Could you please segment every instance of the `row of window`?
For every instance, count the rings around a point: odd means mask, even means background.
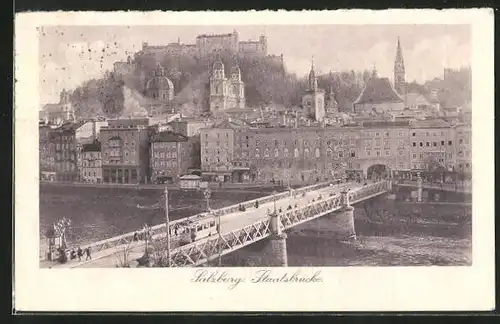
[[[430,132],[422,132],[418,134],[421,136],[430,136]],[[432,132],[432,136],[439,136],[438,133],[439,132]],[[416,132],[412,132],[412,136],[414,137],[418,135],[417,134]],[[444,136],[444,132],[440,132],[440,136]]]
[[[101,162],[100,160],[96,161],[91,161],[83,160],[83,166],[86,167],[99,167],[101,166]]]
[[[56,143],[56,148],[57,150],[64,149],[74,149],[74,147],[73,143],[66,143],[60,144],[62,143]]]
[[[382,154],[380,150],[376,150],[375,152],[375,156],[381,156]],[[371,156],[372,154],[371,150],[366,150],[366,154],[367,156]],[[385,156],[389,156],[391,155],[389,150],[385,150]],[[401,152],[400,155],[402,155]]]
[[[160,160],[155,160],[153,165],[155,168],[166,167],[168,168],[173,167],[177,167],[177,161],[173,160],[175,161],[166,160],[168,161]]]
[[[447,153],[447,157],[448,159],[452,159],[453,158],[453,154],[451,153]],[[413,159],[416,159],[417,158],[417,154],[415,153],[413,153],[412,156]],[[422,153],[420,153],[419,156],[420,159],[423,159],[424,158],[424,154]],[[443,160],[442,158],[439,158],[439,160]],[[442,156],[444,155],[440,155],[438,156]],[[443,161],[439,161],[441,162]]]
[[[177,158],[177,152],[173,152],[167,151],[165,155],[165,152],[154,152],[153,157],[156,158],[175,158],[173,159]]]
[[[432,143],[433,148],[434,147],[438,146],[438,142],[425,142],[425,146],[428,147],[430,147]],[[420,141],[422,142],[418,142],[418,144],[421,148],[422,147],[424,146],[424,142]],[[445,146],[445,141],[441,141],[440,144],[441,146]],[[412,145],[413,147],[417,147],[417,142],[413,142]],[[448,146],[450,146],[452,145],[452,141],[450,139],[448,142]]]
[[[97,176],[96,171],[91,172],[91,171],[88,172],[84,171],[83,174],[83,176],[90,176],[88,177],[92,176],[95,177]]]

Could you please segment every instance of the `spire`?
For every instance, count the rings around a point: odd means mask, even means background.
[[[398,37],[397,45],[396,62],[400,62],[403,63],[403,58],[401,46],[400,42],[400,38]]]
[[[376,78],[377,76],[378,78],[378,73],[377,71],[376,64],[374,61],[373,66],[372,73],[372,77]]]

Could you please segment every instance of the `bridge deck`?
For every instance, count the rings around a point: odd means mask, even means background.
[[[226,214],[221,216],[221,231],[223,235],[252,224],[267,218],[267,210],[273,211],[274,207],[274,202],[270,201],[260,205],[257,209],[252,207],[243,212],[239,211]],[[313,199],[317,199],[320,194],[325,198],[331,193],[338,193],[345,189],[352,189],[361,186],[357,183],[349,183],[326,187],[306,193],[304,197],[300,194],[295,197],[288,196],[276,201],[276,209],[279,210],[281,208],[284,212],[290,204],[293,208],[294,204],[305,205]],[[74,261],[61,265],[55,265],[54,267],[114,267],[118,262],[119,253],[123,259],[123,245],[117,247],[113,247],[102,251],[94,252],[92,256],[93,260],[79,262]],[[129,245],[129,260],[138,259],[144,252],[144,241],[134,242]]]

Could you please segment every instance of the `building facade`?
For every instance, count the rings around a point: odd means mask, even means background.
[[[178,182],[180,177],[186,174],[192,163],[191,161],[190,150],[188,141],[188,137],[181,134],[169,132],[160,132],[153,135],[151,139],[151,154],[150,158],[151,164],[151,176],[153,182],[162,182],[166,180],[172,182]]]
[[[55,142],[53,139],[53,135],[51,131],[52,130],[50,126],[44,123],[39,125],[39,160],[40,180],[47,181],[56,181],[55,162]]]
[[[101,128],[100,134],[102,154],[102,178],[104,183],[128,183],[133,184],[142,183],[146,183],[150,181],[149,165],[149,137],[150,131],[147,118],[140,118],[136,119],[120,119],[108,120],[108,126]]]
[[[455,170],[461,173],[470,175],[472,172],[472,141],[471,126],[466,124],[459,124],[454,126],[456,149],[456,165]]]
[[[454,131],[449,124],[442,120],[425,120],[423,121],[412,121],[410,129],[411,151],[411,165],[413,171],[420,171],[425,173],[433,171],[446,171],[450,172],[454,170],[456,162],[456,145]]]
[[[243,109],[245,108],[245,97],[244,84],[241,79],[241,72],[235,60],[235,62],[230,71],[230,77],[226,79],[225,71],[225,67],[219,55],[218,54],[216,60],[214,63],[212,73],[210,79],[210,95],[209,99],[210,103],[210,111],[215,114],[222,112],[228,109],[236,108]]]
[[[70,123],[66,123],[57,128],[51,130],[49,134],[50,138],[50,144],[53,145],[53,152],[54,161],[55,181],[76,181],[78,177],[75,129],[74,125]]]
[[[100,142],[96,141],[93,143],[87,144],[83,144],[81,154],[82,158],[82,166],[80,170],[80,177],[81,181],[85,182],[94,183],[102,183],[102,166],[101,151],[101,147]]]

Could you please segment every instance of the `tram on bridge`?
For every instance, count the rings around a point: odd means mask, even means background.
[[[199,219],[195,221],[190,221],[186,224],[181,223],[180,231],[179,235],[180,239],[180,244],[183,245],[188,244],[201,239],[207,238],[218,233],[219,226],[216,221],[215,216],[209,214],[205,217]]]

